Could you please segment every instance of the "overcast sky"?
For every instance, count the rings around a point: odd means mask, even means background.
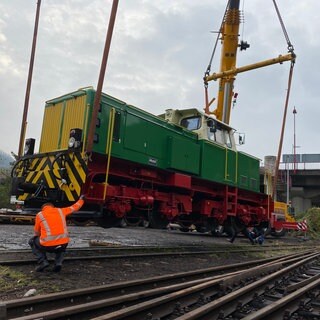
[[[155,114],[162,114],[166,108],[203,108],[204,102],[203,76],[209,61],[216,35],[210,31],[218,31],[227,0],[120,0],[103,91],[133,105]],[[36,55],[29,107],[27,136],[39,140],[45,101],[86,86],[92,86],[96,88],[112,0],[42,0]],[[297,54],[284,139],[283,153],[293,153],[294,119],[292,111],[296,106],[296,137],[297,153],[319,153],[319,127],[320,111],[318,105],[319,86],[318,82],[320,42],[319,32],[320,20],[320,0],[277,0],[278,4],[291,41]],[[28,72],[37,0],[0,0],[0,88],[1,106],[0,129],[0,150],[17,153]],[[246,144],[238,149],[263,159],[267,155],[277,155],[290,63],[281,64],[237,75],[234,91],[238,93],[237,103],[232,111],[230,125],[246,135]],[[241,0],[245,22],[241,27],[241,38],[250,44],[250,49],[238,53],[237,67],[276,57],[287,52],[287,45],[271,0]],[[217,92],[217,81],[209,84],[210,97],[215,97]],[[219,71],[219,47],[211,71]]]

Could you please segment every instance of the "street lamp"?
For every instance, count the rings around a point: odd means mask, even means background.
[[[293,152],[294,150],[294,173],[296,173],[296,147],[297,149],[296,144],[296,130],[295,121],[295,117],[297,113],[295,106],[293,110],[294,122],[294,143],[293,150],[294,148]]]
[[[290,184],[290,179],[289,162],[289,156],[287,157],[286,168],[286,201],[287,205],[289,205],[290,197],[289,191],[290,192],[289,186]]]

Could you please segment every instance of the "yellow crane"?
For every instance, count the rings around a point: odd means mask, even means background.
[[[289,84],[291,84],[292,70],[296,56],[286,31],[275,0],[273,2],[284,34],[287,41],[288,49],[288,53],[277,57],[240,67],[236,67],[237,55],[238,49],[245,50],[251,46],[247,43],[239,40],[239,28],[241,20],[241,16],[239,8],[240,4],[240,0],[229,0],[226,9],[219,33],[222,46],[221,50],[220,71],[215,73],[210,74],[211,64],[217,43],[217,41],[208,67],[204,76],[205,90],[205,106],[204,110],[206,114],[214,114],[217,119],[229,125],[232,102],[234,81],[237,74],[240,73],[268,66],[279,63],[281,64],[286,61],[291,61],[291,66],[289,78]],[[295,219],[289,213],[287,204],[282,202],[274,201],[274,210],[272,218],[274,224],[285,221],[290,229],[289,223],[293,224],[293,229],[295,225]],[[208,94],[208,82],[213,80],[219,80],[216,108],[211,112],[209,108],[216,99],[214,97],[209,103]],[[290,85],[289,85],[281,136],[279,147],[278,161],[281,153],[284,125],[289,93]],[[274,198],[275,183],[277,179],[277,175],[279,162],[277,162],[275,178],[273,176],[273,186],[270,196]],[[285,228],[274,228],[279,232],[274,232],[276,236],[280,236],[284,234],[286,230]]]

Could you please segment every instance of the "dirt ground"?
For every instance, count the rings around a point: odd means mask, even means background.
[[[216,254],[202,256],[160,257],[119,260],[118,259],[75,262],[76,261],[65,261],[61,273],[55,273],[49,270],[40,273],[33,271],[36,265],[14,266],[0,266],[0,301],[22,298],[30,289],[36,289],[36,294],[42,294],[107,284],[121,281],[138,279],[166,274],[210,267],[217,265],[222,265],[265,257],[263,253],[254,253],[249,251],[245,254],[237,255],[232,253]],[[191,233],[182,233],[178,231],[158,230],[139,228],[121,228],[103,229],[95,226],[87,227],[75,227],[69,227],[71,240],[70,247],[89,247],[90,240],[107,242],[114,245],[135,246],[139,245],[162,246],[202,246],[211,245],[230,246],[231,249],[239,245],[248,245],[248,240],[239,237],[234,244],[228,243],[226,238],[214,238],[207,234]],[[32,234],[32,226],[22,225],[0,225],[0,250],[28,248],[27,241]]]

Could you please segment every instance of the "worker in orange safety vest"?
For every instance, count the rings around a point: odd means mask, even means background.
[[[84,205],[84,197],[82,194],[78,201],[71,206],[63,208],[57,208],[51,203],[46,203],[41,207],[41,211],[37,213],[35,220],[34,231],[34,236],[28,241],[33,253],[37,258],[39,266],[35,270],[41,272],[49,266],[46,253],[55,253],[55,264],[53,270],[55,272],[60,272],[62,265],[63,257],[67,247],[69,240],[68,232],[67,228],[66,217],[72,213],[79,210]]]

